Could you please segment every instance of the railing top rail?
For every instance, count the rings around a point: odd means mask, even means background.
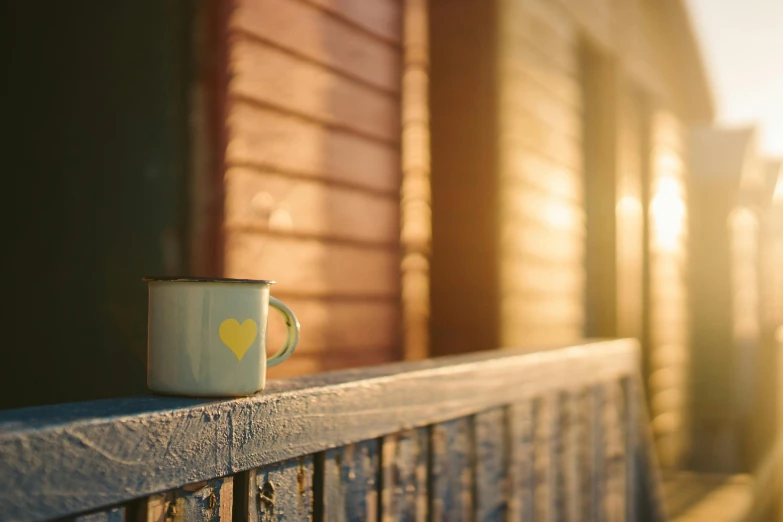
[[[569,388],[634,374],[638,367],[638,346],[634,340],[614,340],[538,350],[504,350],[337,372],[270,382],[264,394],[234,400],[203,400],[157,397],[144,397],[58,405],[0,412],[0,503],[8,520],[53,518],[117,503],[338,446],[466,415],[558,389]]]

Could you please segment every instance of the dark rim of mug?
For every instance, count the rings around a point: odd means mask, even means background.
[[[269,280],[236,279],[228,278],[204,278],[180,276],[144,276],[141,281],[148,282],[186,282],[209,283],[234,283],[261,284],[270,285],[275,284],[275,281]]]

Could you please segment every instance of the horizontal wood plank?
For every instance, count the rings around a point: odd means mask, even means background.
[[[506,186],[531,187],[541,192],[568,202],[581,205],[583,198],[583,184],[581,168],[569,168],[528,149],[520,147],[514,147],[503,152],[503,168],[501,172],[501,182]]]
[[[581,137],[567,134],[551,124],[525,111],[516,111],[510,110],[509,116],[514,116],[503,129],[499,140],[505,147],[520,147],[540,154],[549,160],[569,169],[569,170],[580,171],[583,164]]]
[[[401,39],[402,13],[402,3],[396,0],[307,0],[310,2],[345,20],[350,22],[392,43],[399,43]]]
[[[229,93],[305,116],[330,125],[347,128],[384,141],[397,142],[400,138],[400,108],[399,101],[348,79],[332,71],[295,57],[278,49],[253,40],[240,38],[231,46],[230,57],[233,73],[229,85]]]
[[[225,177],[226,193],[224,226],[230,229],[251,229],[297,235],[371,243],[395,247],[399,242],[399,199],[344,187],[326,185],[315,180],[292,179],[286,176],[253,169],[235,167],[228,170]]]
[[[371,349],[395,344],[399,338],[400,320],[399,301],[395,298],[383,300],[343,299],[286,297],[284,301],[294,311],[303,327],[303,331],[296,349],[296,356],[359,352],[366,348]],[[271,354],[284,342],[286,335],[285,321],[280,314],[271,311],[268,322],[268,350]]]
[[[633,374],[638,366],[638,345],[633,339],[592,343],[542,351],[512,351],[490,352],[324,374],[287,381],[269,382],[267,392],[239,400],[208,400],[156,397],[143,397],[0,412],[0,503],[8,520],[38,520],[87,511],[195,483],[226,476],[335,447],[472,414],[559,389],[593,383]]]
[[[312,239],[301,239],[247,232],[228,231],[226,235],[226,258],[225,269],[226,277],[260,279],[273,277],[277,282],[273,292],[282,298],[290,295],[308,297],[342,296],[395,297],[399,290],[399,262],[396,250],[359,247],[351,245],[334,244]]]
[[[505,54],[504,59],[501,63],[501,73],[510,81],[519,81],[522,77],[531,80],[554,95],[568,106],[581,112],[583,106],[582,91],[578,76],[572,75],[532,46],[515,41],[512,53]]]
[[[399,86],[401,53],[398,49],[344,23],[311,4],[288,0],[238,0],[236,8],[231,17],[230,24],[232,30],[247,33],[265,41],[269,41],[282,48],[389,93],[399,93]]]
[[[328,182],[348,184],[390,194],[399,193],[400,165],[399,151],[394,147],[361,138],[352,134],[324,127],[298,118],[242,103],[235,103],[228,117],[229,137],[225,161],[230,165],[252,165],[258,168],[298,176],[315,178]]]
[[[288,359],[285,363],[268,369],[268,378],[276,379],[306,375],[312,375],[321,372],[350,369],[355,369],[384,364],[400,360],[398,347],[394,345],[384,345],[382,346],[367,346],[357,350],[346,350],[340,351],[334,350],[316,355],[312,354],[298,354]]]

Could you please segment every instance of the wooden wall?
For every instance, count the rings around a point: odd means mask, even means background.
[[[398,358],[400,311],[399,239],[401,26],[402,4],[392,0],[237,0],[228,15],[228,71],[225,164],[224,273],[228,277],[277,279],[273,294],[293,307],[303,325],[300,346],[292,359],[269,373],[273,376],[308,373],[341,367],[381,363]],[[271,318],[270,352],[281,343],[282,321]]]
[[[583,210],[582,95],[580,80],[580,39],[576,24],[555,4],[539,0],[499,2],[498,43],[499,66],[498,105],[498,228],[500,324],[500,343],[505,346],[568,341],[582,336],[584,320],[583,304],[585,223]]]

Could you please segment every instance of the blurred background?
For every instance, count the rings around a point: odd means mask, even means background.
[[[650,419],[661,467],[681,482],[669,482],[684,509],[709,492],[724,491],[718,513],[755,511],[758,520],[773,520],[781,486],[783,411],[783,169],[783,3],[764,0],[185,0],[114,2],[6,2],[3,6],[6,174],[10,231],[7,330],[13,333],[0,368],[0,409],[146,393],[146,275],[186,275],[276,279],[273,293],[295,308],[303,326],[301,345],[292,361],[270,371],[278,377],[504,347],[570,343],[586,337],[634,337],[641,340]],[[273,323],[270,343],[280,342],[282,324]]]

